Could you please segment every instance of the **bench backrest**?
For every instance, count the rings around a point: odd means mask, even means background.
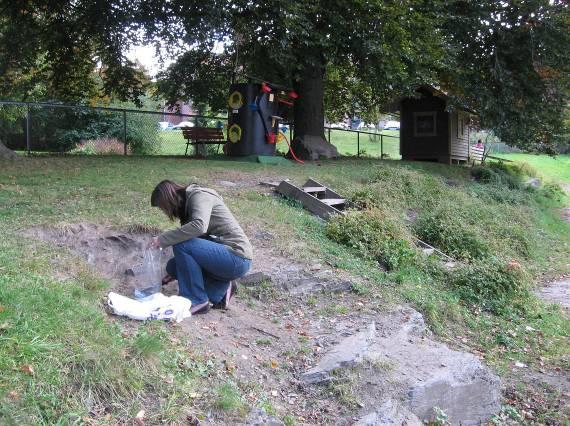
[[[224,140],[223,130],[219,128],[193,127],[187,128],[182,128],[184,138],[192,140]]]

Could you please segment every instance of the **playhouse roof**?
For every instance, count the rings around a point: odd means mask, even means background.
[[[443,100],[447,103],[453,100],[453,97],[439,88],[432,85],[424,84],[416,88],[415,92],[419,94],[426,94],[426,93],[439,98]],[[388,112],[393,112],[400,111],[401,107],[401,102],[405,99],[412,98],[409,96],[401,97],[393,101],[387,106]],[[455,103],[450,105],[452,111],[454,109],[459,109],[474,115],[478,115],[477,112],[471,109],[464,105]]]

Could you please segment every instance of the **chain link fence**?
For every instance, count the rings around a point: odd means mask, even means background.
[[[208,127],[227,128],[227,116],[182,114],[114,108],[63,105],[59,104],[0,101],[0,140],[9,148],[18,152],[39,153],[60,153],[80,155],[165,155],[176,156],[185,155],[186,143],[180,127]],[[400,159],[399,131],[374,132],[358,130],[336,129],[326,127],[325,136],[329,142],[336,146],[341,155],[359,157]],[[281,130],[291,140],[293,125],[284,125]],[[277,152],[284,154],[289,150],[285,142],[277,145]],[[220,152],[220,147],[213,145],[207,145],[209,153]],[[192,147],[188,153],[195,152]]]
[[[32,153],[60,153],[84,155],[185,155],[186,143],[180,128],[193,126],[216,127],[224,126],[228,117],[194,115],[112,108],[62,105],[57,104],[12,102],[0,101],[0,138],[7,147],[16,151]]]
[[[379,131],[359,130],[353,130],[328,127],[327,125],[324,129],[325,139],[336,147],[339,154],[345,157],[371,158],[378,159],[392,159],[401,160],[399,130],[383,130]],[[291,141],[294,136],[294,126],[287,124],[282,127],[282,131]],[[285,143],[280,143],[277,147],[277,151],[283,154],[287,154],[288,148]]]

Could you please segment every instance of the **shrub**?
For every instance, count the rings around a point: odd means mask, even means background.
[[[565,195],[566,195],[564,190],[557,183],[547,182],[542,188],[540,193],[545,197],[551,199],[555,201],[560,202],[564,199]]]
[[[492,163],[487,166],[476,166],[471,169],[471,175],[478,181],[485,184],[492,184],[502,186],[506,186],[512,189],[521,189],[525,173],[521,167],[516,165],[507,165],[504,163],[500,162],[498,163]]]
[[[486,255],[489,249],[487,244],[482,237],[476,233],[477,228],[468,226],[471,219],[464,215],[465,212],[448,205],[445,205],[436,209],[423,211],[414,224],[414,231],[418,237],[451,256],[460,259],[471,259],[480,258]]]
[[[160,149],[159,130],[155,120],[146,116],[145,114],[135,113],[131,113],[127,115],[127,142],[133,154],[148,155],[157,153]]]
[[[76,146],[77,147],[70,152],[77,154],[90,155],[124,155],[124,144],[120,140],[113,138],[101,138],[99,139],[90,140],[82,142]]]
[[[520,302],[528,298],[531,279],[530,275],[521,264],[515,261],[507,261],[494,257],[477,260],[448,272],[447,277],[448,284],[457,291],[462,299],[471,304],[476,304],[493,313],[503,314],[511,308],[516,309],[524,309]]]
[[[412,263],[416,255],[416,251],[411,242],[411,237],[403,225],[396,219],[379,209],[375,209],[362,212],[354,212],[350,215],[333,217],[327,224],[326,235],[335,241],[355,248],[364,256],[376,260],[389,270],[395,270]]]
[[[497,184],[489,184],[487,185],[474,185],[470,190],[471,195],[486,201],[487,200],[503,204],[518,205],[528,205],[531,200],[531,191],[513,190]]]

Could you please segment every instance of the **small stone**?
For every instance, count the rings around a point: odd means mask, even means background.
[[[223,181],[219,181],[220,185],[222,185],[228,187],[236,187],[237,185],[236,183],[229,181],[221,180]]]
[[[274,235],[272,233],[265,231],[259,231],[254,234],[254,238],[261,240],[270,240],[274,239]]]
[[[249,274],[242,277],[237,280],[239,284],[241,284],[247,287],[254,286],[262,283],[263,282],[271,282],[272,280],[271,276],[268,275],[263,272],[255,272],[250,274]]]

